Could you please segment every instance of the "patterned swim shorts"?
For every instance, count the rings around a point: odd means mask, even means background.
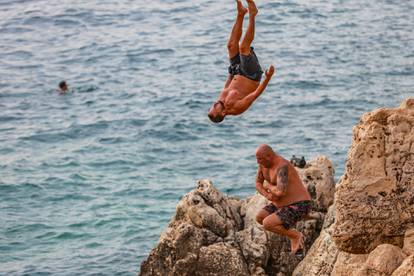
[[[302,201],[294,203],[290,205],[279,208],[275,206],[275,205],[271,203],[264,207],[263,209],[271,214],[274,213],[281,219],[285,228],[289,229],[295,225],[299,221],[307,215],[311,210],[312,201],[308,200],[306,201]]]

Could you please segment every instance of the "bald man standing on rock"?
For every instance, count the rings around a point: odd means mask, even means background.
[[[302,233],[292,228],[300,220],[307,216],[311,209],[311,197],[306,188],[303,184],[295,168],[285,159],[274,152],[270,146],[264,144],[259,146],[256,151],[257,162],[259,166],[256,179],[256,188],[259,193],[268,199],[271,203],[266,206],[257,214],[256,219],[258,223],[262,224],[266,231],[270,231],[288,237],[291,243],[291,250],[294,255],[304,248],[304,238]]]

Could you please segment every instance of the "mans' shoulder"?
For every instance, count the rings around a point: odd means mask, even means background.
[[[277,174],[279,175],[284,174],[288,172],[290,168],[290,163],[288,161],[284,160],[285,161],[281,162],[277,169]]]
[[[282,169],[283,168],[289,167],[290,163],[290,162],[285,159],[283,159],[279,162],[278,166],[278,170]]]

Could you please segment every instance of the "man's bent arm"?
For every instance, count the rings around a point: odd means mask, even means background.
[[[270,66],[269,70],[266,70],[266,78],[262,81],[264,82],[260,83],[256,90],[252,93],[251,93],[236,103],[238,107],[238,109],[247,110],[250,106],[263,92],[266,88],[274,72],[274,67]]]
[[[288,178],[288,165],[286,164],[279,169],[277,175],[277,186],[273,186],[269,189],[274,196],[279,197],[285,196],[287,192]]]
[[[256,190],[262,195],[267,198],[271,195],[263,186],[264,178],[262,173],[260,167],[259,167],[256,178]]]
[[[263,184],[258,182],[256,182],[256,190],[263,196],[267,198],[270,197],[268,196],[272,194],[268,192],[267,192],[265,188],[264,190]]]

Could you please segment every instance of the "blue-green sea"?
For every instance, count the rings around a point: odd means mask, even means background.
[[[404,98],[414,95],[414,1],[323,0],[299,1],[257,1],[259,12],[256,25],[255,51],[264,68],[274,63],[276,72],[266,91],[248,111],[239,117],[228,117],[220,126],[210,123],[205,113],[224,85],[228,66],[226,44],[235,16],[235,0],[155,0],[151,1],[79,0],[0,0],[0,275],[136,275],[142,262],[156,243],[160,234],[167,225],[181,196],[192,189],[197,179],[209,177],[221,191],[234,196],[245,197],[255,192],[254,178],[257,168],[254,153],[258,144],[267,143],[284,156],[303,155],[308,159],[324,153],[334,162],[337,180],[342,174],[352,138],[352,129],[362,114],[379,107],[397,107]],[[65,95],[58,95],[57,86],[62,79],[68,82],[71,92]]]

